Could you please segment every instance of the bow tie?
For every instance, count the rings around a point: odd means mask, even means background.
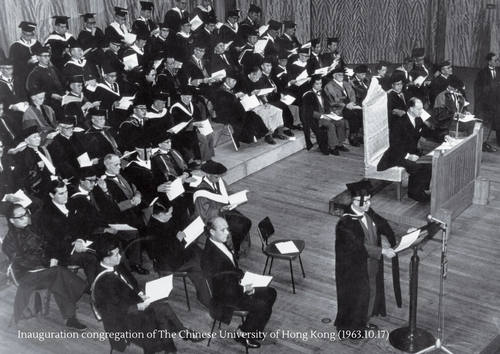
[[[316,91],[318,92],[315,92],[317,96],[321,96],[321,92],[320,91]]]

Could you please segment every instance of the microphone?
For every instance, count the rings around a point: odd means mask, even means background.
[[[446,226],[446,223],[433,217],[432,216],[430,213],[427,217],[428,220],[431,221],[441,224]]]

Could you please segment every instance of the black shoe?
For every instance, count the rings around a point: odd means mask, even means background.
[[[202,335],[198,332],[188,328],[187,328],[181,332],[181,338],[185,341],[189,341],[187,340],[194,342],[194,343],[203,341],[204,339]]]
[[[292,128],[299,131],[303,131],[303,127],[300,125],[295,125],[297,126],[293,126]]]
[[[482,149],[483,152],[488,152],[492,153],[497,151],[499,150],[495,148],[486,142],[483,142]]]
[[[330,149],[329,151],[330,155],[332,155],[339,156],[340,154],[338,150],[336,149],[338,148],[333,148],[335,149]]]
[[[284,130],[283,133],[288,136],[291,137],[295,136],[294,135],[294,133],[290,130]]]
[[[424,203],[430,201],[431,197],[423,191],[419,192],[408,192],[408,197],[416,201]]]
[[[348,150],[344,145],[338,145],[340,146],[336,146],[335,149],[339,151],[345,152],[349,152],[349,148]]]
[[[249,338],[245,338],[241,336],[237,336],[233,339],[237,342],[243,345],[248,348],[256,349],[261,347],[261,344],[256,341],[255,339]]]
[[[149,274],[149,270],[148,270],[144,268],[139,265],[131,265],[131,271],[134,272],[135,272],[141,275],[145,275]]]
[[[271,135],[275,138],[277,138],[283,140],[287,140],[287,137],[280,133],[276,132]]]
[[[188,164],[188,168],[194,170],[199,170],[201,168],[201,164],[198,163],[194,161]]]
[[[359,147],[361,146],[359,142],[355,139],[349,139],[349,142],[351,146],[355,147]]]
[[[67,319],[66,326],[67,327],[77,331],[84,331],[88,328],[77,320],[76,317],[72,317]]]
[[[366,325],[366,329],[369,330],[374,330],[378,329],[378,326],[374,324],[370,323],[367,323]]]
[[[266,135],[264,138],[265,142],[272,145],[275,145],[276,143],[271,135]]]

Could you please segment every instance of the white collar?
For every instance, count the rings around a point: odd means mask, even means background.
[[[52,200],[52,202],[61,212],[67,216],[69,214],[69,210],[67,209],[65,205],[63,205],[56,203]]]
[[[230,259],[233,264],[234,266],[235,264],[233,256],[233,255],[229,250],[223,243],[216,241],[211,238],[210,237],[210,241],[217,247]]]
[[[333,81],[337,84],[342,87],[345,87],[343,85],[343,81],[341,82],[338,81],[334,79]]]
[[[101,261],[100,265],[108,271],[114,271],[114,267],[106,265]]]

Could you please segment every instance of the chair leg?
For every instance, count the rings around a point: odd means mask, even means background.
[[[229,136],[230,136],[234,147],[237,153],[239,150],[235,141],[233,135],[231,131],[231,127],[228,125],[226,125],[226,127],[228,131]]]
[[[211,335],[208,342],[207,347],[209,346],[213,335],[216,322],[216,321],[214,318],[213,324],[211,330]]]
[[[401,201],[402,195],[402,182],[400,181],[398,182],[396,182],[396,186],[397,200],[400,201]]]
[[[187,303],[188,311],[190,311],[190,305],[188,291],[187,289],[186,278],[187,277],[183,276],[183,280],[185,292],[186,298]]]
[[[291,260],[289,261],[290,265],[291,277],[293,290],[293,294],[297,293],[295,291],[294,278],[293,273],[292,262]]]
[[[271,261],[269,270],[268,274],[271,274],[271,271],[273,263],[274,257],[271,257]]]
[[[300,254],[299,253],[299,260],[301,267],[303,275],[303,278],[307,277],[305,275],[305,274],[301,258]]]
[[[264,276],[267,268],[267,266],[269,259],[269,257],[267,257],[264,270],[263,273]]]

